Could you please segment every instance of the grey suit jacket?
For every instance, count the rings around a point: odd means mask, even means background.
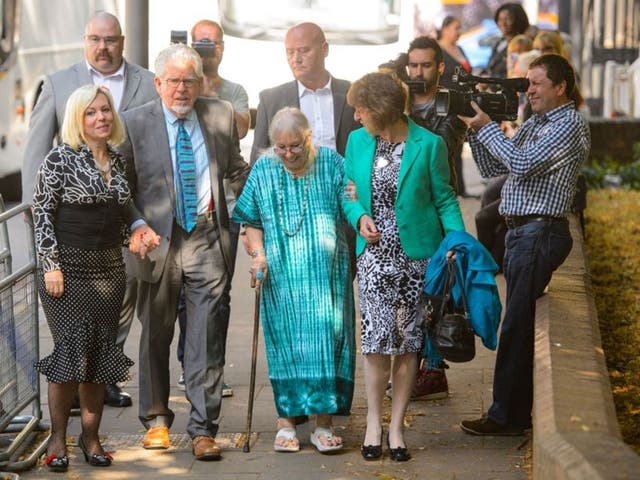
[[[79,86],[93,83],[84,60],[66,69],[54,73],[48,76],[30,118],[29,127],[29,133],[22,165],[22,202],[31,204],[33,196],[36,173],[42,162],[51,149],[62,125],[67,99]],[[120,107],[120,112],[143,104],[157,97],[157,91],[153,82],[154,74],[138,65],[125,62],[125,75],[123,95]]]
[[[127,251],[126,256],[127,270],[141,280],[153,283],[157,282],[163,273],[174,223],[175,199],[173,166],[161,100],[157,99],[122,114],[128,139],[118,148],[127,162],[129,179],[136,211],[130,212],[130,221],[142,217],[161,238],[160,245],[143,260]],[[250,169],[240,153],[233,108],[229,102],[211,98],[200,97],[196,102],[195,109],[202,130],[209,159],[209,170],[223,256],[229,272],[233,269],[230,259],[229,219],[223,186],[223,179],[227,178],[237,198],[240,194]]]
[[[288,106],[299,108],[298,85],[296,80],[265,90],[259,94],[259,104],[257,110],[253,144],[250,158],[253,165],[264,149],[270,146],[268,135],[269,125],[272,117],[282,108]],[[346,103],[346,95],[350,85],[349,81],[332,78],[331,84],[334,108],[334,123],[336,142],[336,150],[344,156],[348,137],[350,132],[362,126],[354,120],[354,110]]]

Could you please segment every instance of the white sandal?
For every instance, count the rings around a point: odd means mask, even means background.
[[[277,441],[279,438],[283,438],[289,443],[290,443],[297,439],[296,433],[296,429],[288,427],[279,429],[276,435],[273,446],[275,452],[298,452],[300,448],[299,440],[297,445],[291,445],[287,446],[278,444]]]
[[[320,453],[324,453],[331,452],[339,450],[343,448],[343,443],[336,445],[324,445],[320,439],[320,436],[324,436],[327,442],[331,442],[334,436],[333,427],[323,427],[317,426],[313,432],[310,436],[310,441],[317,449]]]

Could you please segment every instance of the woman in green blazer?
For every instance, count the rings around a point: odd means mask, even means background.
[[[361,315],[361,350],[364,355],[365,375],[368,409],[366,432],[361,455],[368,460],[380,458],[382,451],[382,402],[390,373],[393,386],[392,412],[387,439],[391,460],[405,461],[411,458],[403,439],[403,419],[416,376],[418,355],[424,345],[418,312],[418,302],[423,289],[424,273],[430,257],[437,249],[445,233],[465,230],[456,196],[450,185],[446,146],[441,138],[418,126],[405,115],[406,91],[398,79],[384,73],[370,73],[352,84],[347,96],[348,103],[355,108],[355,118],[365,127],[351,133],[346,148],[345,182],[354,182],[357,199],[346,193],[343,207],[349,221],[359,234],[356,244],[357,266]]]

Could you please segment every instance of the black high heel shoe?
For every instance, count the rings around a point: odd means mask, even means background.
[[[390,458],[395,461],[399,462],[403,462],[407,461],[412,458],[406,447],[390,448],[389,434],[388,432],[387,439],[387,445],[389,449]]]
[[[380,443],[377,445],[362,445],[361,450],[361,454],[364,459],[368,461],[379,459],[382,455],[382,445],[383,433],[381,430],[380,439]]]
[[[112,464],[113,458],[109,453],[105,451],[101,454],[96,454],[90,455],[84,443],[82,435],[79,436],[78,444],[84,455],[85,461],[92,466],[101,467],[107,467]]]
[[[65,472],[68,470],[69,462],[68,456],[66,454],[62,456],[57,456],[51,453],[45,460],[45,464],[51,472]]]

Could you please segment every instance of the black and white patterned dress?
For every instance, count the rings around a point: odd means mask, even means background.
[[[424,273],[429,260],[413,260],[407,257],[401,246],[394,207],[404,143],[390,143],[377,136],[374,166],[372,174],[371,197],[373,220],[382,238],[376,243],[368,244],[357,260],[357,268],[361,317],[361,350],[363,354],[373,353],[377,354],[396,355],[421,351],[423,342],[423,334],[419,326],[417,305],[424,281]]]
[[[40,270],[39,281],[39,293],[48,324],[53,336],[54,348],[52,354],[38,361],[35,367],[53,383],[79,382],[103,383],[110,384],[126,380],[133,362],[115,344],[120,310],[125,290],[126,280],[122,251],[124,228],[123,210],[131,198],[122,158],[110,147],[111,179],[107,182],[97,168],[89,148],[83,145],[77,150],[62,143],[49,153],[38,171],[32,210]],[[43,273],[59,269],[63,272],[64,292],[61,298],[54,298],[46,292]]]

